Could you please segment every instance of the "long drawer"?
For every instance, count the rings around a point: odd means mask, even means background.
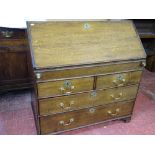
[[[123,116],[130,115],[132,112],[134,102],[132,101],[128,102],[118,103],[115,103],[111,104],[106,107],[104,106],[91,107],[91,108],[79,110],[80,111],[75,111],[66,113],[48,116],[40,117],[40,120],[41,134],[47,134],[55,132],[62,131],[75,128],[86,125],[104,121],[105,120],[112,119]]]
[[[41,70],[36,72],[36,79],[38,82],[46,80],[56,79],[69,78],[83,76],[88,76],[92,75],[105,74],[109,73],[125,71],[132,70],[142,70],[145,64],[145,61],[141,61],[143,60],[139,61],[126,62],[118,63],[114,63],[102,65],[96,65],[80,67],[75,67],[59,69],[47,70],[41,71]]]
[[[41,115],[45,115],[59,113],[65,112],[88,107],[92,106],[108,104],[113,102],[117,102],[121,101],[128,100],[136,98],[137,91],[138,87],[138,85],[131,85],[133,86],[123,87],[118,87],[118,88],[102,90],[92,91],[88,93],[81,93],[74,95],[65,96],[52,98],[43,99],[39,100],[39,114]]]

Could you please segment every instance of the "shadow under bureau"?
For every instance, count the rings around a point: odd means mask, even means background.
[[[146,56],[138,35],[132,22],[128,20],[124,20],[120,21],[58,21],[36,22],[27,22],[28,30],[29,43],[31,51],[31,54],[34,90],[32,93],[32,106],[36,123],[38,134],[43,134],[58,133],[64,131],[82,127],[107,121],[119,119],[126,121],[130,121],[131,117],[143,69],[145,65],[145,58]]]

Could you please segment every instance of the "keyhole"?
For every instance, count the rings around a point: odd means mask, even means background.
[[[88,23],[85,23],[84,25],[84,29],[90,29],[91,27],[92,26]]]
[[[70,81],[64,81],[64,85],[66,88],[70,88],[72,84]]]

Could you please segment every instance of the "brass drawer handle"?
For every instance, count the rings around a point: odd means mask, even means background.
[[[1,31],[3,37],[8,38],[12,37],[13,35],[13,31],[9,31],[8,30],[4,31]]]
[[[64,126],[68,126],[72,124],[74,122],[74,118],[70,118],[68,123],[65,123],[63,120],[59,121],[59,124]]]
[[[71,86],[69,90],[71,91],[65,91],[67,90],[63,87],[60,87],[60,90],[62,94],[68,94],[72,93],[72,91],[74,88],[74,86]]]
[[[74,106],[74,101],[72,101],[70,102],[68,107],[65,107],[63,102],[62,102],[59,104],[62,109],[67,110],[71,109],[72,107],[73,104]]]
[[[121,109],[117,108],[114,113],[110,110],[107,111],[109,115],[114,116],[118,115],[120,111],[120,110]]]
[[[115,97],[112,93],[111,97],[115,100],[118,100],[122,97],[123,93],[121,93],[123,92],[119,93],[118,97]]]
[[[113,83],[118,86],[123,86],[125,84],[126,80],[127,79],[122,78],[124,79],[119,80],[119,81],[117,80],[113,80]],[[120,84],[120,82],[121,82],[121,83]]]

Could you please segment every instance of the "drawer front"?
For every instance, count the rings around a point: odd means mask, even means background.
[[[138,85],[135,85],[131,86],[123,87],[119,87],[112,89],[108,89],[101,91],[96,91],[96,99],[94,103],[94,105],[100,105],[109,103],[122,101],[126,100],[135,99],[137,94],[138,89]]]
[[[29,51],[29,48],[27,40],[26,40],[20,39],[22,40],[0,40],[0,52],[3,52],[4,50],[10,52],[14,52],[15,51],[17,52],[20,51],[18,52],[23,51]]]
[[[60,95],[68,94],[77,92],[88,91],[93,89],[94,78],[92,77],[88,78],[81,78],[64,80],[49,82],[38,83],[37,85],[38,87],[38,95],[40,98],[43,97],[47,97],[51,96]]]
[[[117,102],[119,101],[135,99],[136,97],[138,86],[136,85],[128,87],[121,87],[113,89],[101,90],[96,91],[92,91],[88,93],[85,93],[67,96],[58,97],[45,99],[39,100],[39,114],[41,115],[45,115],[59,113],[85,108],[92,106],[108,104],[113,102]]]
[[[95,98],[93,96],[93,92],[91,93],[84,93],[73,95],[58,97],[43,99],[39,100],[39,114],[42,115],[46,115],[50,114],[61,113],[63,112],[75,110],[81,108],[85,108],[93,105],[93,102]]]
[[[123,116],[130,115],[132,112],[134,102],[133,101],[129,101],[131,102],[116,103],[108,105],[107,107],[103,106],[94,107],[86,109],[83,109],[78,111],[74,111],[62,114],[48,116],[40,117],[40,120],[41,134],[46,134],[61,131],[69,129],[76,128],[82,126],[99,122],[104,121],[110,119],[112,119]]]
[[[29,47],[28,42],[26,39],[20,39],[16,40],[0,40],[0,45],[6,47],[4,46],[15,47],[19,47],[17,46],[25,47],[26,45],[27,49]]]
[[[82,76],[88,76],[93,75],[104,74],[116,72],[126,71],[130,70],[134,70],[143,69],[144,62],[145,61],[133,61],[133,62],[118,64],[120,63],[116,63],[107,65],[89,66],[81,67],[82,68],[78,67],[70,68],[71,69],[67,68],[65,70],[61,69],[53,70],[54,71],[49,71],[37,72],[36,75],[37,81],[42,81],[51,79],[55,79],[68,78]]]
[[[134,72],[122,73],[116,74],[105,76],[99,76],[97,77],[97,81],[96,88],[98,89],[102,89],[110,87],[116,87],[128,85],[134,84],[138,84],[140,82],[142,71],[136,71]]]

